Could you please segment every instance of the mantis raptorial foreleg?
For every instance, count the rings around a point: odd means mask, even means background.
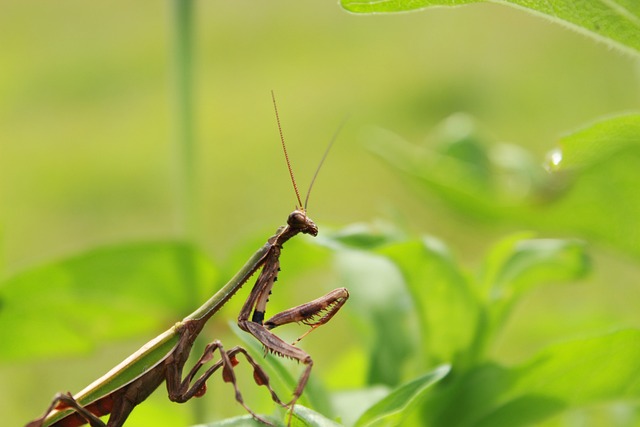
[[[329,321],[348,299],[348,291],[344,288],[338,288],[317,299],[286,310],[275,315],[264,323],[253,320],[249,321],[247,316],[248,310],[245,306],[238,321],[239,327],[250,333],[262,343],[267,351],[299,361],[306,366],[293,393],[292,399],[286,405],[292,408],[301,395],[308,380],[314,360],[305,352],[294,345],[315,328]],[[270,330],[282,325],[301,322],[313,328],[304,334],[292,344],[287,343],[277,336],[270,332]],[[256,308],[253,318],[258,320],[265,313]],[[259,298],[255,303],[259,305]]]
[[[348,291],[344,288],[338,288],[321,297],[314,300],[289,309],[279,313],[264,322],[264,326],[269,330],[290,323],[302,323],[311,327],[311,328],[291,344],[295,345],[316,328],[328,322],[340,309],[347,300],[349,296]]]

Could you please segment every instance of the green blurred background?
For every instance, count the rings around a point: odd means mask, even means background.
[[[474,115],[496,140],[509,142],[530,150],[541,162],[559,136],[601,116],[637,108],[639,99],[637,62],[587,38],[517,10],[487,4],[388,16],[352,16],[334,2],[241,1],[196,3],[195,62],[197,161],[197,242],[211,258],[222,261],[242,244],[273,232],[296,203],[281,154],[269,90],[276,92],[284,131],[299,184],[305,189],[328,140],[346,115],[350,118],[318,179],[308,210],[321,228],[384,219],[398,221],[413,232],[434,234],[448,243],[471,268],[477,264],[488,246],[515,228],[507,224],[482,226],[450,214],[436,199],[424,204],[407,183],[363,147],[365,131],[371,124],[389,129],[418,143],[443,119],[460,110]],[[171,57],[173,27],[169,2],[29,2],[8,0],[0,5],[0,224],[3,278],[29,267],[108,243],[180,237],[182,232],[178,194]],[[639,296],[637,263],[613,249],[594,245],[595,271],[584,283],[535,292],[519,306],[504,335],[509,345],[499,357],[514,362],[555,337],[609,328],[614,325],[640,326],[635,302]],[[31,361],[0,366],[0,411],[11,426],[40,414],[55,391],[79,389],[142,343],[138,341],[106,347],[71,362]],[[308,347],[320,365],[337,366],[339,361],[318,339]],[[346,336],[358,332],[343,320],[336,327]]]

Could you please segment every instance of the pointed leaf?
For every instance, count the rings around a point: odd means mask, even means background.
[[[446,376],[450,371],[450,366],[443,365],[428,373],[397,388],[388,395],[370,407],[358,420],[355,425],[357,427],[390,426],[395,426],[402,425],[403,419],[407,417],[410,407],[419,405],[421,398],[426,390]]]

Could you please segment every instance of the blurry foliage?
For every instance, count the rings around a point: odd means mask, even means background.
[[[459,114],[447,118],[422,145],[411,144],[383,130],[372,131],[367,143],[370,150],[397,169],[416,179],[421,187],[430,194],[434,192],[453,209],[463,215],[486,221],[508,223],[541,230],[574,234],[610,245],[637,257],[640,257],[640,223],[635,219],[640,218],[640,180],[637,172],[640,167],[640,114],[630,114],[606,119],[560,138],[557,149],[550,152],[545,164],[523,149],[513,145],[489,140],[470,116]]]
[[[0,362],[25,361],[74,355],[91,350],[101,341],[136,337],[167,326],[173,320],[189,313],[197,301],[203,301],[210,285],[216,278],[216,271],[204,255],[188,244],[179,242],[148,242],[123,244],[94,249],[69,258],[27,270],[5,281],[0,289],[1,310],[0,315],[0,342],[20,344],[0,346]],[[184,266],[194,265],[197,277],[193,280],[185,275],[193,269]],[[120,297],[112,302],[112,294]],[[190,290],[184,284],[193,284]]]
[[[547,285],[561,285],[583,279],[591,268],[585,241],[599,242],[636,258],[640,255],[640,175],[640,115],[630,114],[605,119],[562,137],[545,162],[520,147],[491,140],[471,116],[459,114],[447,118],[422,145],[411,144],[385,130],[374,129],[364,138],[369,149],[412,180],[420,194],[436,195],[452,212],[473,223],[506,223],[544,233],[559,233],[584,239],[537,238],[536,233],[518,232],[495,243],[484,256],[481,267],[472,272],[463,267],[444,242],[432,236],[414,236],[385,223],[352,225],[320,236],[316,245],[301,239],[288,243],[285,253],[287,281],[306,280],[333,260],[338,280],[350,290],[352,299],[333,323],[320,330],[332,330],[316,344],[336,355],[332,370],[318,365],[293,416],[293,426],[520,426],[553,422],[556,415],[592,407],[604,408],[603,425],[639,425],[635,404],[640,397],[637,362],[640,358],[640,330],[626,329],[548,344],[515,365],[502,362],[497,341],[523,298]],[[191,242],[169,241],[113,244],[25,270],[0,283],[0,362],[28,364],[40,359],[69,360],[109,342],[154,335],[195,308],[226,281],[265,238],[255,236],[218,266]],[[601,2],[586,0],[578,2],[506,1],[502,3],[525,7],[634,52],[640,50],[637,27],[638,7],[633,1]],[[390,1],[342,0],[343,7],[353,12],[390,12],[440,5],[461,5],[472,1]],[[146,402],[132,415],[132,426],[192,423],[192,418],[175,414],[162,403]],[[265,366],[283,394],[294,386],[297,377],[282,360],[266,355]],[[300,302],[297,288],[279,288],[269,308],[277,311]],[[212,322],[220,327],[236,314],[242,297],[232,300]],[[206,425],[211,426],[258,425],[245,415]],[[262,351],[255,341],[237,333],[256,356]],[[287,415],[277,410],[269,419],[280,425]],[[254,401],[255,386],[242,391]],[[225,398],[209,394],[207,403]],[[303,343],[314,345],[315,334]]]

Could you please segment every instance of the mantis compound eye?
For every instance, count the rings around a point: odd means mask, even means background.
[[[305,214],[302,212],[298,210],[296,210],[289,215],[287,222],[291,227],[298,228],[303,228],[307,218]]]

